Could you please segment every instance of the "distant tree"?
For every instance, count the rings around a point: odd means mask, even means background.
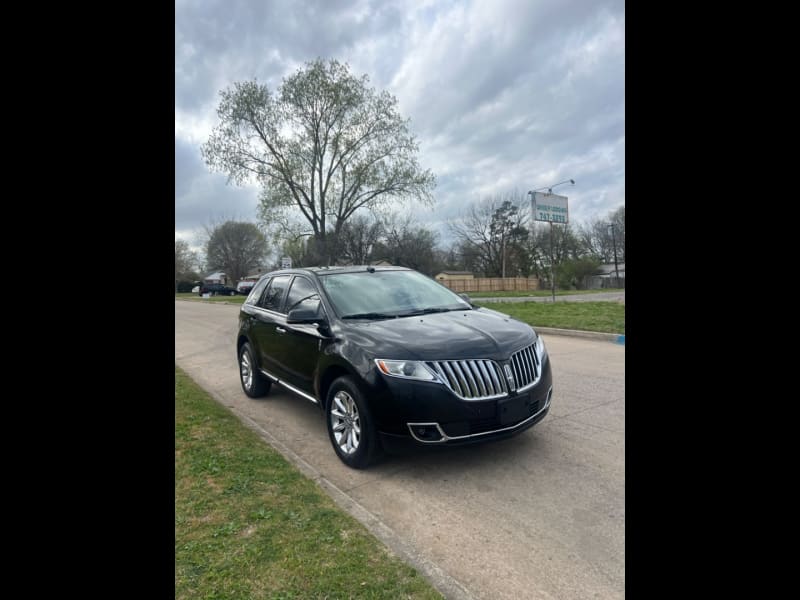
[[[550,272],[552,263],[557,285],[560,283],[558,277],[560,265],[566,261],[579,259],[583,257],[585,253],[579,240],[575,233],[575,227],[571,224],[556,224],[550,225],[543,223],[537,223],[534,232],[532,243],[532,255],[536,263],[536,272],[540,278],[546,280],[550,286]]]
[[[176,281],[195,281],[199,279],[198,266],[198,258],[195,252],[192,252],[187,242],[183,240],[175,240],[175,277]]]
[[[328,243],[330,237],[337,238],[346,222],[361,208],[371,208],[411,198],[431,204],[435,178],[429,170],[421,170],[416,160],[417,142],[409,132],[409,121],[402,119],[397,110],[397,100],[387,92],[377,92],[368,85],[368,76],[354,77],[346,64],[318,59],[285,79],[275,93],[255,81],[237,83],[222,92],[218,110],[219,122],[201,151],[210,169],[226,173],[231,181],[240,184],[255,180],[261,187],[259,217],[266,226],[285,221],[287,213],[296,210],[308,224],[317,247],[331,262],[336,260],[336,245]]]
[[[504,277],[508,275],[527,275],[530,269],[526,241],[529,234],[527,226],[527,214],[523,207],[524,197],[517,192],[487,198],[470,206],[466,215],[451,224],[451,230],[459,241],[473,250],[474,262],[473,268],[477,268],[489,277]]]
[[[266,238],[254,223],[229,220],[214,227],[206,229],[207,236],[206,249],[207,265],[208,269],[224,271],[230,283],[237,282],[246,276],[248,272],[255,269],[262,264],[268,253]]]
[[[468,270],[463,265],[462,257],[459,252],[459,247],[457,242],[452,242],[448,247],[437,247],[434,252],[435,265],[434,274],[438,273],[445,270],[456,271]]]
[[[377,219],[370,220],[362,215],[358,215],[344,224],[336,240],[337,248],[337,254],[344,260],[356,265],[366,264],[370,261],[372,250],[381,239],[384,232],[383,224]]]
[[[603,218],[594,218],[584,225],[578,227],[577,232],[580,242],[587,254],[603,263],[610,264],[614,257],[614,246],[616,245],[618,262],[625,263],[625,207],[623,206],[611,212]],[[613,223],[613,236],[611,226]]]
[[[481,253],[475,245],[468,241],[458,240],[455,244],[455,249],[457,253],[458,261],[458,267],[452,270],[470,271],[476,274],[484,274],[484,268]]]
[[[624,205],[609,214],[608,219],[614,226],[614,240],[616,244],[618,262],[625,263],[625,207]]]
[[[383,225],[385,232],[383,242],[375,245],[373,252],[373,259],[387,259],[394,265],[403,266],[417,270],[430,276],[434,275],[438,263],[436,259],[437,243],[437,235],[432,231],[417,224],[411,216],[401,217],[397,215],[392,215],[385,220]]]
[[[587,256],[580,258],[570,258],[565,260],[557,266],[556,279],[557,277],[557,286],[562,289],[584,289],[584,285],[587,277],[595,273],[600,264],[599,260]]]
[[[280,257],[289,257],[292,261],[292,265],[296,267],[311,266],[315,266],[319,264],[313,257],[309,257],[307,249],[307,237],[302,235],[293,236],[288,235],[277,241],[280,248],[278,255]],[[276,269],[280,266],[279,258],[276,263]]]

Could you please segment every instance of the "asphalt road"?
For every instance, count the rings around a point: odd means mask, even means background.
[[[263,429],[276,446],[306,468],[336,500],[425,573],[450,598],[511,599],[624,598],[625,440],[624,346],[608,342],[558,336],[543,336],[552,360],[554,391],[551,410],[543,422],[513,439],[465,448],[438,449],[404,456],[392,456],[366,471],[351,470],[340,462],[330,446],[323,417],[315,405],[275,387],[265,399],[248,399],[240,389],[234,346],[239,306],[176,301],[176,363],[225,405]]]

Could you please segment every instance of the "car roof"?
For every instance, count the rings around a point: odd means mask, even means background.
[[[264,277],[291,274],[309,273],[320,276],[343,273],[350,273],[370,271],[412,271],[409,268],[397,266],[379,266],[359,265],[357,266],[338,266],[322,267],[318,266],[276,270],[265,274]]]

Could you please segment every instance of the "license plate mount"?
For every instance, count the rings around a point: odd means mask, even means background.
[[[499,400],[497,405],[498,415],[497,415],[499,423],[504,426],[511,425],[519,422],[530,416],[528,404],[530,395],[526,394],[523,396]]]

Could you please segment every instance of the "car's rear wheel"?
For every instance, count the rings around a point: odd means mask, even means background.
[[[229,292],[229,296],[235,296],[236,294],[236,292],[232,290],[232,291]]]
[[[268,393],[271,387],[271,382],[262,376],[254,359],[254,355],[251,347],[249,343],[244,343],[240,349],[239,354],[239,362],[240,380],[244,393],[252,398],[262,397]]]
[[[342,376],[334,381],[329,389],[326,405],[326,420],[330,440],[336,453],[345,464],[353,468],[362,469],[370,465],[381,453],[380,443],[372,417],[364,397],[352,378],[348,376]]]

